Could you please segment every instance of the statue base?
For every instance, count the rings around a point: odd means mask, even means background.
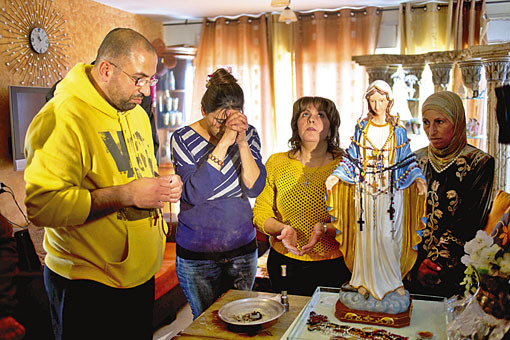
[[[346,307],[339,299],[336,304],[335,316],[341,321],[346,322],[359,323],[390,327],[399,328],[407,326],[410,324],[412,306],[412,302],[411,300],[407,310],[397,314],[393,314],[360,310],[354,310]]]

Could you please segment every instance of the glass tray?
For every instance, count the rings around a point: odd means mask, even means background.
[[[412,306],[411,322],[409,326],[400,328],[385,327],[358,323],[348,323],[339,321],[335,316],[335,308],[340,288],[318,287],[309,301],[281,339],[290,340],[306,340],[310,339],[319,340],[328,340],[335,334],[326,334],[316,331],[309,331],[307,328],[307,320],[311,311],[327,316],[330,322],[340,325],[346,325],[361,329],[368,327],[371,329],[383,329],[395,334],[406,337],[410,340],[420,340],[418,332],[423,331],[433,332],[434,337],[429,340],[447,340],[447,330],[446,299],[442,297],[419,295],[415,295],[411,294],[412,300]]]

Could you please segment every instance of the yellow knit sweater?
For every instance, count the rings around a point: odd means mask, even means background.
[[[304,166],[287,152],[272,155],[266,163],[267,178],[264,190],[257,198],[253,209],[254,223],[257,228],[267,234],[264,229],[264,222],[269,218],[274,218],[283,223],[291,225],[297,232],[297,248],[299,249],[308,243],[312,233],[314,224],[318,222],[330,222],[330,216],[326,210],[325,193],[325,181],[337,166],[341,159],[336,159],[321,167],[311,168]],[[278,252],[292,258],[304,261],[313,261],[334,259],[342,256],[337,241],[333,238],[321,238],[310,253],[300,256],[288,252],[280,240],[275,237],[270,237],[270,244]]]

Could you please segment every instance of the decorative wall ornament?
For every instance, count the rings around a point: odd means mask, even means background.
[[[421,83],[422,74],[424,69],[425,64],[411,64],[409,65],[402,65],[403,70],[405,75],[404,79],[406,86],[408,96],[408,102],[409,110],[413,118],[419,118],[420,114],[419,101],[420,94],[419,90]]]
[[[0,43],[0,54],[5,55],[7,60],[5,64],[10,71],[20,75],[20,85],[49,87],[64,76],[68,69],[68,60],[67,49],[71,48],[70,39],[65,31],[64,27],[67,22],[60,13],[52,8],[53,0],[26,1],[20,0],[10,0],[5,8],[1,8],[0,15],[0,36],[5,42]]]
[[[382,66],[378,67],[367,67],[367,71],[369,78],[369,83],[371,83],[376,80],[382,80],[389,84],[391,87],[393,84],[393,77],[392,77],[395,72],[397,72],[398,66]]]
[[[483,65],[485,66],[486,76],[487,81],[501,82],[501,86],[505,81],[509,70],[510,64],[510,57],[506,56],[501,57],[485,58],[483,60]]]
[[[477,59],[462,61],[457,62],[462,74],[462,79],[465,86],[472,90],[473,94],[472,95],[473,98],[477,98],[479,95],[479,90],[481,77],[481,73],[483,65],[481,61]]]
[[[447,90],[447,87],[450,81],[450,72],[452,68],[453,62],[445,62],[443,63],[433,63],[429,64],[432,74],[432,80],[436,89],[435,88],[435,92]]]

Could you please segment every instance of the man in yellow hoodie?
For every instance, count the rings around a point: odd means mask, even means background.
[[[56,88],[55,97],[45,105],[30,124],[25,141],[27,162],[25,172],[27,213],[35,224],[45,227],[44,247],[46,252],[44,275],[46,289],[49,297],[54,332],[57,339],[152,339],[152,311],[154,300],[154,276],[161,266],[167,227],[160,212],[164,202],[178,202],[183,185],[178,175],[157,177],[157,164],[154,154],[150,122],[140,104],[144,95],[149,95],[157,62],[156,52],[147,39],[131,29],[117,28],[108,33],[101,45],[94,65],[76,64]]]

